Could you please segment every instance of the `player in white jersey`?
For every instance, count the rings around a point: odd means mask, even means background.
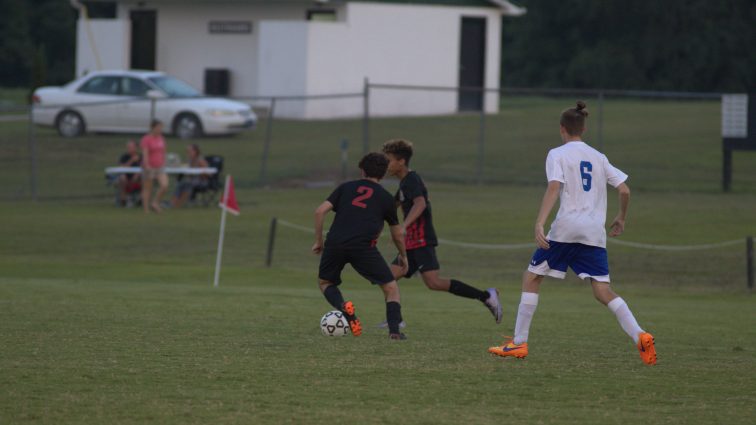
[[[488,352],[501,356],[523,358],[529,354],[527,342],[530,325],[538,302],[539,287],[545,275],[563,279],[569,266],[581,279],[590,279],[594,296],[615,314],[623,330],[635,341],[641,357],[646,364],[652,365],[656,363],[656,354],[653,335],[642,330],[625,302],[611,289],[606,248],[606,188],[608,184],[617,189],[619,194],[619,212],[611,224],[610,236],[615,237],[623,233],[630,195],[630,191],[625,181],[628,176],[610,163],[607,157],[582,141],[582,135],[585,129],[585,119],[588,115],[585,103],[578,100],[576,107],[563,110],[560,121],[560,132],[563,145],[550,151],[545,162],[548,186],[542,202],[535,226],[535,237],[538,247],[523,278],[522,293],[516,321],[514,338],[503,345],[489,348]],[[560,207],[548,234],[544,236],[544,225],[558,197],[560,201]]]

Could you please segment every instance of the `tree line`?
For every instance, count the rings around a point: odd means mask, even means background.
[[[756,0],[671,0],[649,1],[605,0],[516,0],[527,8],[529,13],[522,17],[504,19],[502,50],[502,85],[512,87],[551,87],[720,92],[753,92],[756,86]]]
[[[756,0],[672,0],[650,1],[590,0],[520,0],[515,2],[529,8],[525,16],[515,18],[503,17],[501,76],[504,87],[585,88],[690,91],[754,91],[756,81]],[[73,79],[75,71],[76,13],[67,0],[0,0],[0,87],[34,87],[46,84],[60,84]]]
[[[60,84],[71,80],[75,72],[76,12],[67,0],[0,0],[0,87],[30,87],[48,84]]]

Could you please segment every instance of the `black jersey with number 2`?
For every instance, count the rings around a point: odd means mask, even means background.
[[[367,247],[374,246],[383,229],[384,221],[391,225],[398,225],[398,220],[394,200],[391,194],[380,185],[369,180],[364,179],[345,183],[336,188],[327,200],[331,203],[336,214],[326,239],[325,246],[330,247],[348,246],[353,247]]]
[[[418,197],[424,197],[426,204],[426,208],[422,213],[410,226],[406,228],[405,243],[407,250],[419,248],[426,246],[437,246],[437,238],[432,221],[432,217],[431,204],[428,197],[428,192],[424,183],[418,174],[414,171],[411,171],[400,181],[400,185],[395,198],[401,205],[405,219],[409,213],[414,203],[414,199]]]

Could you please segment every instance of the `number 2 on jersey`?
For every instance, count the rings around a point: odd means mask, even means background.
[[[580,171],[582,182],[583,189],[587,192],[590,191],[592,183],[592,177],[590,173],[592,170],[592,166],[591,162],[585,161],[580,161]]]
[[[361,201],[371,198],[374,192],[372,188],[365,186],[359,186],[356,192],[362,195],[355,197],[353,201],[352,200],[352,205],[362,208],[367,208],[367,204]]]

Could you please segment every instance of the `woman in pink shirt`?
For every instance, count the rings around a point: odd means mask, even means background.
[[[163,123],[158,120],[152,120],[150,128],[150,132],[141,139],[140,146],[142,150],[142,202],[145,213],[149,213],[150,207],[156,212],[161,213],[160,202],[168,187],[168,179],[165,169],[166,146],[165,141],[162,135]],[[159,186],[152,203],[150,203],[151,191],[152,193],[153,180],[157,180]]]

